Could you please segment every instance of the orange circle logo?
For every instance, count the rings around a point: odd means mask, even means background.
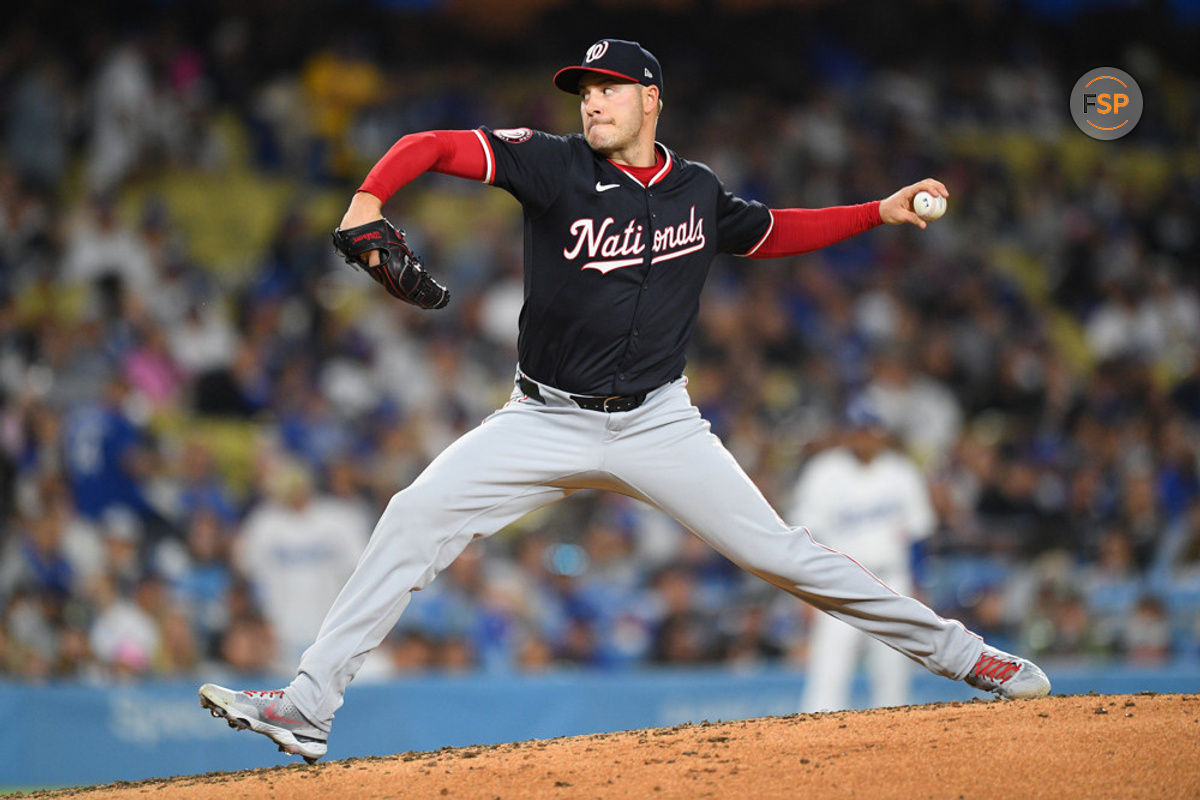
[[[1120,69],[1109,67],[1102,67],[1088,71],[1076,83],[1070,98],[1070,108],[1073,120],[1079,129],[1092,138],[1102,140],[1113,140],[1126,136],[1137,124],[1143,112],[1143,98],[1140,88],[1132,76]]]

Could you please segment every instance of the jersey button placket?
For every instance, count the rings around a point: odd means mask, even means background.
[[[618,364],[620,371],[616,376],[618,381],[623,382],[627,380],[628,374],[627,370],[630,362],[636,358],[636,354],[631,353],[631,348],[639,337],[638,320],[643,296],[647,290],[650,277],[650,271],[653,255],[653,250],[652,246],[647,246],[645,256],[644,275],[634,307],[629,334],[626,340],[624,352]],[[652,209],[651,204],[653,193],[645,190],[646,214],[645,218],[650,244],[654,239],[654,226],[653,221],[657,215]]]

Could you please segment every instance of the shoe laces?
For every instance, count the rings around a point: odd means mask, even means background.
[[[980,678],[1002,684],[1012,678],[1021,667],[1020,661],[991,653],[983,652],[972,670],[973,675]]]
[[[246,695],[254,697],[284,697],[284,690],[248,690],[243,692]]]

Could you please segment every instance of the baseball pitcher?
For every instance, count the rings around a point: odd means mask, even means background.
[[[519,361],[509,402],[439,455],[413,483],[391,498],[359,562],[300,662],[296,678],[284,690],[240,691],[204,684],[200,703],[234,727],[265,734],[286,751],[313,761],[324,755],[335,712],[363,659],[395,625],[413,591],[424,587],[476,537],[490,535],[527,513],[586,488],[617,491],[660,508],[743,568],[885,643],[933,672],[1008,697],[1041,696],[1050,684],[1037,665],[985,645],[981,639],[913,599],[898,594],[844,554],[818,543],[806,528],[786,525],[735,461],[689,399],[684,369],[686,348],[697,319],[700,292],[717,253],[764,259],[809,252],[885,223],[926,225],[911,205],[918,190],[948,197],[945,185],[929,178],[905,187],[881,201],[822,209],[771,209],[728,193],[709,167],[687,160],[654,139],[664,84],[659,60],[635,42],[604,38],[588,48],[582,61],[555,74],[556,87],[578,97],[583,133],[563,137],[523,128],[423,132],[402,137],[371,170],[334,234],[335,247],[398,298],[426,309],[443,307],[450,295],[408,250],[402,233],[381,218],[382,204],[399,189],[428,170],[485,182],[510,192],[524,208],[525,293],[519,326]]]

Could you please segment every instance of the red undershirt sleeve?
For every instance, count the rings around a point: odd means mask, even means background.
[[[760,243],[745,255],[758,259],[796,255],[825,247],[872,228],[882,223],[879,211],[879,200],[863,204],[815,209],[772,209],[772,225]]]
[[[423,173],[430,171],[483,181],[486,177],[487,163],[482,141],[474,130],[437,130],[406,135],[399,139],[373,167],[358,190],[372,194],[384,203],[399,189]]]

